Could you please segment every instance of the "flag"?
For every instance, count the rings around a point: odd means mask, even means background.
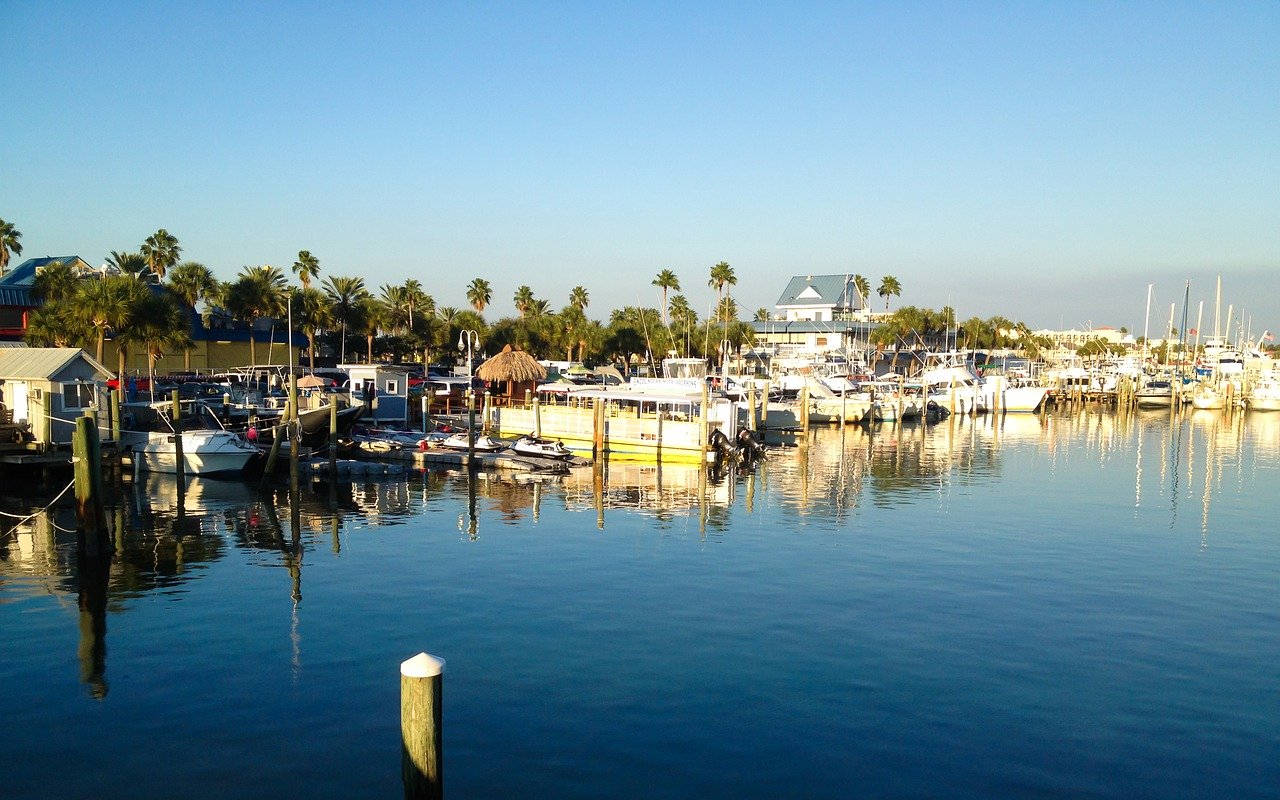
[[[1267,331],[1264,336],[1265,340],[1271,342],[1269,341],[1274,341],[1274,337],[1271,332]]]
[[[1198,330],[1194,328],[1190,328],[1188,332],[1188,335],[1194,336],[1198,335]]]

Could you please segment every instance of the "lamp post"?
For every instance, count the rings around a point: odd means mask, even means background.
[[[468,382],[467,393],[468,415],[468,432],[467,437],[468,469],[472,469],[474,464],[474,452],[475,438],[474,433],[475,415],[474,388],[472,384],[473,376],[473,358],[474,352],[478,346],[478,335],[476,331],[468,329],[460,332],[458,343],[458,350],[466,353]]]

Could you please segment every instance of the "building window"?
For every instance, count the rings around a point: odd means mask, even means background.
[[[95,396],[94,384],[90,383],[75,383],[62,383],[63,403],[63,409],[81,409],[90,407],[94,404]]]
[[[398,382],[394,380],[387,380],[385,384],[385,394],[394,395],[398,394]]]
[[[826,347],[828,342],[827,337],[816,337],[815,347]]]

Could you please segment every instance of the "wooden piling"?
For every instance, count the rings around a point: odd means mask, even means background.
[[[534,423],[534,433],[535,437],[541,437],[542,430],[541,419],[541,406],[539,397],[536,394],[532,399]]]
[[[444,660],[423,652],[401,663],[402,776],[405,800],[440,800],[443,796],[442,755],[442,677],[445,666]]]
[[[171,394],[172,408],[171,418],[174,430],[175,458],[175,476],[180,491],[185,487],[185,461],[182,438],[182,423],[181,418],[180,395],[178,390],[174,389]]]
[[[97,555],[101,545],[108,540],[105,513],[102,502],[101,463],[99,438],[95,420],[87,416],[76,418],[73,436],[73,466],[78,525],[85,538],[86,552],[90,555]]]
[[[336,467],[338,436],[338,425],[337,402],[331,399],[330,404],[329,433],[329,473],[331,477],[336,476]]]
[[[593,458],[597,460],[604,458],[605,426],[605,418],[603,402],[602,398],[593,398]]]

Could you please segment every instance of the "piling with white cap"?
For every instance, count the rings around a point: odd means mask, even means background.
[[[423,652],[401,663],[402,773],[406,800],[439,799],[443,797],[442,784],[442,677],[445,665],[444,660]]]

